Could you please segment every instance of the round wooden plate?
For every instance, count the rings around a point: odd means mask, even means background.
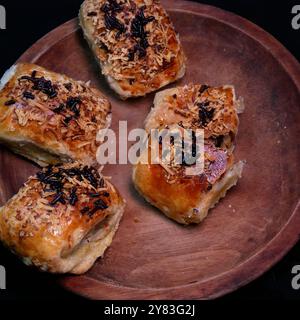
[[[300,224],[299,195],[299,138],[300,68],[298,63],[283,46],[267,33],[243,18],[210,6],[180,1],[164,1],[182,41],[187,57],[187,75],[177,85],[191,83],[206,83],[211,85],[234,84],[238,95],[245,98],[246,111],[240,117],[240,126],[235,157],[247,160],[243,177],[236,188],[232,189],[201,225],[184,227],[169,220],[139,197],[131,184],[131,165],[107,166],[105,170],[127,200],[127,209],[114,241],[103,259],[99,259],[87,274],[80,276],[66,276],[58,278],[63,286],[86,297],[105,299],[150,299],[209,298],[223,295],[255,279],[280,259],[295,243],[299,237]],[[76,79],[89,80],[109,97],[113,106],[113,129],[118,130],[118,120],[127,120],[129,129],[141,127],[153,101],[154,93],[144,98],[121,102],[108,87],[98,68],[78,26],[78,20],[74,19],[57,28],[36,43],[18,60],[36,63],[55,71],[66,74]],[[36,168],[33,164],[1,148],[0,196],[2,204],[9,199]]]

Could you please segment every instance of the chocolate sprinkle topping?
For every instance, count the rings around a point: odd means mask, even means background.
[[[108,208],[108,207],[105,202],[101,199],[99,199],[95,201],[94,204],[95,208],[97,208],[103,210]]]
[[[209,106],[209,102],[198,103],[199,111],[199,122],[200,122],[202,126],[206,126],[213,118],[214,114],[214,109],[212,108],[209,110],[207,107]]]
[[[136,44],[133,48],[129,50],[128,57],[129,61],[133,61],[136,53],[138,53],[138,57],[141,58],[145,57],[146,55],[146,49],[148,46],[148,44],[144,47],[139,44]]]
[[[65,114],[65,118],[63,119],[63,123],[67,125],[67,123],[68,125],[73,118],[73,117],[78,118],[79,118],[80,114],[80,111],[78,105],[82,103],[81,98],[79,97],[69,97],[67,100],[66,104],[61,103],[59,106],[54,109],[53,108],[53,112],[60,114],[68,110],[72,112],[72,114],[71,115]]]
[[[5,102],[5,106],[10,106],[16,103],[16,100],[12,99],[9,100]]]
[[[67,83],[63,85],[65,86],[64,87],[69,91],[73,90],[72,89],[72,83]]]
[[[57,113],[61,113],[65,107],[65,106],[62,102],[58,107],[53,110],[53,112]]]
[[[58,192],[60,193],[57,193],[53,200],[50,203],[51,206],[53,206],[59,202],[63,204],[65,204],[65,201],[63,192]]]
[[[105,25],[107,29],[112,30],[116,29],[117,30],[121,33],[125,32],[125,27],[115,16],[108,14],[110,13],[105,13]]]
[[[101,199],[98,199],[98,200],[94,202],[94,208],[89,211],[88,214],[90,217],[94,214],[99,210],[104,210],[108,208],[107,204]]]
[[[128,59],[131,60],[129,61],[134,60],[135,53],[138,53],[138,57],[141,58],[146,56],[146,49],[148,48],[149,44],[147,38],[147,33],[144,29],[145,26],[156,18],[153,17],[155,16],[145,17],[144,13],[145,7],[144,5],[142,8],[140,8],[137,14],[133,20],[131,24],[131,33],[132,37],[136,38],[138,42],[134,47],[134,48],[129,51]]]
[[[77,189],[76,188],[72,188],[71,193],[70,191],[70,196],[69,201],[70,205],[74,206],[78,200],[77,194],[76,193]]]
[[[43,77],[39,77],[41,78],[36,77],[36,71],[33,71],[31,76],[23,76],[19,79],[22,80],[27,80],[33,83],[32,89],[35,90],[40,91],[47,95],[51,99],[56,97],[57,96],[57,92],[55,87],[50,80],[47,80]]]
[[[85,208],[84,206],[83,210],[82,208],[80,212],[83,214],[86,214],[90,209],[90,208],[86,206]]]
[[[94,167],[83,166],[71,168],[63,168],[56,166],[49,166],[42,171],[37,173],[36,177],[44,186],[43,188],[44,192],[54,192],[54,195],[49,203],[52,207],[59,203],[65,204],[67,200],[71,206],[75,206],[75,204],[79,201],[78,194],[79,190],[75,186],[71,188],[66,187],[65,184],[69,184],[69,178],[75,178],[81,181],[85,178],[92,186],[96,188],[101,185],[105,186],[104,185],[104,179],[100,177],[98,172]],[[103,210],[108,208],[108,204],[101,199],[96,199],[93,204],[92,209],[87,206],[82,209],[81,212],[83,214],[88,212],[88,215],[91,216],[99,210]],[[91,192],[86,194],[91,198],[98,198],[102,196],[108,197],[110,193],[106,192]]]
[[[23,94],[23,96],[24,98],[34,100],[35,98],[35,97],[31,92],[25,91]]]
[[[67,126],[71,121],[73,118],[73,116],[68,116],[64,118],[63,121]]]
[[[200,95],[201,94],[207,90],[208,88],[209,90],[209,86],[207,85],[201,85],[200,89],[199,90]]]
[[[98,193],[90,193],[89,196],[93,198],[96,198],[100,196],[100,194]]]
[[[66,106],[66,107],[70,109],[73,112],[75,117],[78,118],[80,115],[80,111],[78,107],[77,106],[82,102],[80,97],[70,97],[67,99]]]
[[[115,0],[109,0],[101,7],[101,11],[103,11],[105,13],[109,13],[109,12],[113,13],[118,12],[122,10],[122,6]]]
[[[86,15],[91,16],[97,16],[97,13],[93,11],[91,12],[90,12]]]
[[[105,24],[106,28],[110,30],[117,30],[118,32],[116,36],[117,38],[119,37],[121,33],[125,32],[126,30],[125,26],[116,18],[115,13],[121,11],[122,7],[114,0],[110,0],[101,7],[101,11],[104,12],[104,16]]]
[[[84,178],[85,178],[90,182],[93,187],[97,188],[98,186],[98,181],[99,175],[97,171],[93,168],[85,166],[83,169],[81,174],[82,174]],[[101,179],[101,180],[105,181],[102,179]],[[100,182],[101,184],[101,181]]]
[[[143,6],[138,12],[134,19],[133,19],[131,27],[131,32],[132,36],[138,38],[142,39],[146,38],[147,34],[144,29],[144,25],[145,27],[147,24],[155,19],[154,16],[151,16],[146,18],[144,14],[145,6]]]
[[[100,43],[100,48],[106,51],[107,52],[109,52],[109,49],[105,43],[101,42]]]

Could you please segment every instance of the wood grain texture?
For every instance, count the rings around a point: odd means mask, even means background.
[[[131,165],[106,166],[105,173],[112,176],[114,182],[128,202],[124,218],[111,247],[87,274],[77,277],[65,276],[58,279],[64,287],[86,297],[102,299],[195,299],[216,297],[232,291],[256,278],[277,262],[295,243],[299,237],[300,223],[299,196],[299,149],[297,140],[299,136],[300,68],[297,62],[284,47],[271,36],[245,19],[213,7],[189,2],[168,0],[163,2],[169,11],[182,42],[188,59],[186,76],[176,84],[197,83],[207,83],[213,85],[232,84],[236,86],[237,94],[245,98],[246,110],[241,119],[236,151],[237,159],[247,159],[244,176],[239,183],[216,208],[212,210],[208,218],[199,226],[183,227],[169,220],[137,195],[131,183]],[[128,120],[129,129],[143,126],[143,122],[151,107],[154,95],[125,102],[119,100],[105,82],[90,52],[74,19],[56,29],[39,41],[21,57],[20,61],[34,62],[55,71],[63,73],[76,79],[89,80],[109,97],[113,106],[113,129],[117,130],[119,120]],[[36,166],[0,147],[0,197],[2,204],[15,193],[28,176],[36,170]]]

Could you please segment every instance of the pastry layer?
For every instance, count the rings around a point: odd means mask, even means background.
[[[33,64],[18,64],[9,69],[1,80],[0,103],[0,141],[16,152],[42,165],[56,163],[68,160],[79,160],[89,165],[96,164],[96,151],[99,144],[96,140],[97,130],[109,128],[111,121],[111,107],[109,101],[97,90],[82,82],[73,80],[66,76],[55,73]]]
[[[80,23],[86,38],[110,86],[124,99],[131,97],[143,96],[148,93],[156,90],[182,77],[185,72],[185,57],[177,34],[168,15],[158,0],[133,0],[129,1],[111,0],[85,0],[79,14]]]
[[[104,251],[110,244],[117,229],[125,207],[124,201],[114,186],[94,168],[76,162],[66,164],[62,166],[49,166],[30,178],[13,198],[8,201],[0,210],[0,239],[10,250],[16,254],[28,265],[33,265],[44,271],[56,273],[84,273],[90,268],[98,257],[103,255]]]

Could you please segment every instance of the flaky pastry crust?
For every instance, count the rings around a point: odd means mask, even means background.
[[[96,151],[99,145],[96,140],[97,132],[101,129],[107,129],[111,122],[111,107],[109,102],[99,91],[80,81],[76,81],[66,76],[55,73],[33,64],[22,63],[14,66],[2,77],[0,91],[0,141],[16,152],[43,166],[71,160],[79,160],[89,165],[96,164]]]
[[[21,258],[25,264],[35,266],[44,271],[56,273],[71,273],[80,274],[86,272],[93,264],[97,258],[101,256],[110,244],[117,229],[126,204],[114,186],[94,168],[76,162],[66,164],[62,166],[49,166],[28,179],[28,180],[15,196],[10,199],[0,210],[0,238],[4,245]]]
[[[167,13],[158,0],[86,0],[82,5],[79,16],[81,26],[85,36],[110,86],[124,99],[131,97],[143,96],[148,93],[156,90],[182,77],[185,72],[185,57],[177,34]]]

